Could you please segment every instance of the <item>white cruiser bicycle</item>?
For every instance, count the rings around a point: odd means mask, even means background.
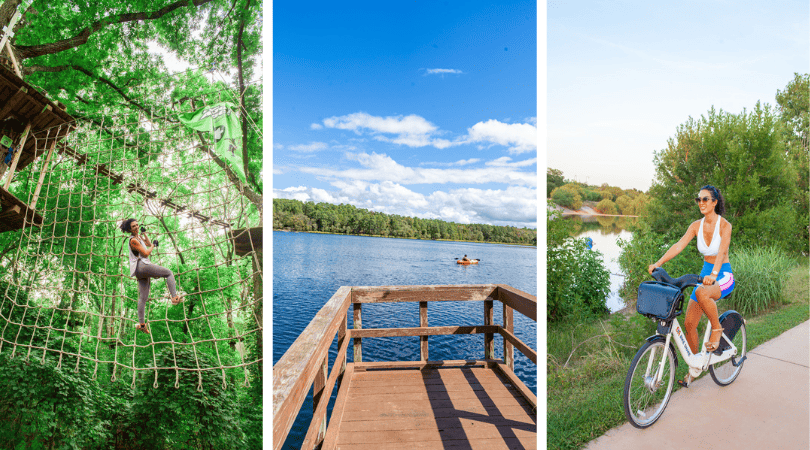
[[[705,343],[710,340],[711,324],[707,323],[699,353],[692,354],[683,331],[676,317],[683,313],[684,289],[702,284],[702,278],[692,274],[673,279],[661,268],[656,268],[652,274],[655,281],[644,281],[639,287],[637,312],[656,321],[658,325],[656,334],[648,337],[633,359],[625,381],[623,399],[625,415],[632,425],[638,428],[648,428],[661,417],[670,399],[673,388],[678,360],[675,349],[679,351],[693,379],[708,369],[713,380],[720,386],[729,385],[736,379],[746,358],[746,323],[740,314],[732,310],[724,312],[718,319],[724,330],[717,350],[710,352],[705,349]]]

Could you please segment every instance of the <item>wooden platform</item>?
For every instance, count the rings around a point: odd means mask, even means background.
[[[323,448],[347,449],[535,449],[537,445],[537,425],[536,410],[521,392],[526,386],[517,387],[497,369],[486,367],[427,367],[420,369],[401,370],[397,369],[365,370],[363,364],[348,364],[332,415]]]
[[[27,225],[41,226],[43,222],[43,217],[30,208],[11,193],[0,187],[0,233],[8,231],[12,231],[20,229]]]
[[[0,64],[0,122],[10,117],[16,118],[24,124],[30,122],[32,126],[30,131],[34,137],[27,140],[17,166],[17,171],[22,170],[47,150],[56,141],[60,140],[68,134],[73,126],[74,118],[65,112],[62,106],[51,101],[34,87],[19,78],[14,72]]]

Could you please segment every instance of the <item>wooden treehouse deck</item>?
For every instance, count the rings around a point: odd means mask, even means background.
[[[41,226],[44,220],[35,210],[37,200],[49,162],[56,144],[72,130],[74,119],[64,111],[64,105],[51,101],[42,93],[24,81],[11,70],[0,64],[0,137],[10,141],[12,145],[0,145],[0,160],[4,162],[8,146],[16,149],[10,164],[0,163],[0,180],[4,180],[0,185],[0,233],[19,229],[30,226]],[[30,205],[19,199],[9,192],[9,186],[16,173],[22,170],[47,152],[47,157],[42,166],[41,175]],[[10,125],[9,119],[21,128],[15,130],[15,126]]]
[[[536,352],[513,335],[513,310],[536,321],[536,297],[504,285],[447,286],[341,287],[319,312],[273,369],[273,448],[280,450],[310,389],[313,394],[313,417],[301,448],[344,449],[519,449],[535,449],[537,444],[536,397],[514,373],[514,347],[536,364]],[[410,302],[418,303],[421,327],[370,329],[362,328],[362,304],[367,303],[389,303]],[[365,338],[420,336],[420,361],[362,362],[362,343]],[[437,361],[429,359],[429,335],[484,334],[483,358],[479,360]],[[437,301],[478,301],[483,303],[483,325],[428,327],[427,303]],[[328,350],[336,335],[338,339],[338,353],[330,372],[328,365]],[[502,359],[494,356],[494,334],[500,334],[504,340]],[[495,300],[503,303],[503,317],[500,325],[495,323],[493,309]],[[336,385],[337,395],[328,424],[326,418],[327,404]],[[350,340],[353,345],[354,362],[348,363],[346,358]],[[351,305],[354,327],[348,328],[348,310]]]

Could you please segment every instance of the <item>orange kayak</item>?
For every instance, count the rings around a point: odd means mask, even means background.
[[[478,264],[479,260],[475,259],[473,260],[465,261],[459,260],[455,261],[457,262],[457,264],[467,265],[474,264]]]

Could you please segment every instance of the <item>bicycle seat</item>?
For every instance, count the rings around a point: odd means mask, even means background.
[[[663,282],[675,286],[681,290],[691,286],[695,286],[701,283],[701,277],[695,274],[688,274],[677,278],[673,278],[667,273],[665,269],[658,267],[652,271],[652,277],[657,281]]]

